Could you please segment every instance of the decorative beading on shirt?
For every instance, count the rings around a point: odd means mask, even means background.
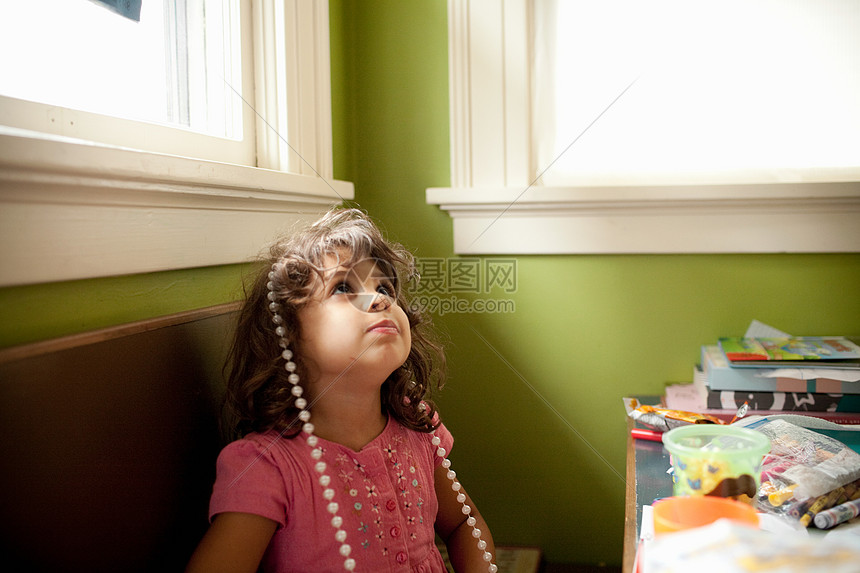
[[[358,524],[355,532],[354,545],[364,550],[378,551],[383,556],[390,555],[392,543],[398,545],[404,538],[413,541],[419,538],[417,527],[425,525],[424,506],[425,480],[432,476],[422,476],[418,469],[419,462],[413,449],[404,435],[396,430],[392,432],[384,432],[385,439],[380,447],[353,454],[344,448],[335,454],[330,454],[329,447],[322,447],[324,457],[333,459],[333,472],[341,483],[339,494],[350,501],[347,505]],[[376,457],[381,467],[372,474],[360,458]],[[394,555],[398,564],[404,564],[405,553],[399,551]]]

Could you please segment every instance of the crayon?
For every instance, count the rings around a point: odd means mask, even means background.
[[[787,516],[799,519],[803,516],[817,498],[808,498],[806,499],[792,502],[786,511]]]
[[[851,500],[851,496],[855,491],[856,487],[853,482],[842,487],[842,491],[838,498],[834,501],[833,506],[837,506]]]
[[[769,494],[768,499],[769,503],[774,507],[777,507],[781,505],[792,498],[795,487],[796,489],[796,484],[792,484],[792,485],[781,488]]]
[[[808,527],[816,515],[823,510],[829,509],[844,491],[844,488],[840,487],[836,489],[815,499],[815,500],[806,512],[801,516],[799,521],[804,527]]]
[[[815,515],[814,520],[815,526],[820,529],[829,529],[860,515],[860,500],[854,500],[839,505],[830,509],[824,510]]]

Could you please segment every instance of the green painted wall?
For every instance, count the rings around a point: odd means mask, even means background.
[[[0,348],[52,338],[219,304],[239,300],[242,296],[241,283],[245,265],[225,265],[219,266],[144,274],[24,286],[0,289]]]
[[[689,381],[701,344],[715,341],[719,335],[741,334],[754,317],[796,334],[860,333],[860,255],[788,255],[678,256],[516,256],[518,285],[515,293],[492,293],[496,299],[515,301],[515,313],[463,313],[435,317],[437,325],[447,334],[450,377],[440,401],[444,417],[456,436],[453,464],[489,522],[497,542],[541,546],[549,562],[621,563],[626,435],[622,396],[640,393],[661,393],[666,381]],[[331,0],[336,176],[356,183],[356,201],[382,223],[390,235],[426,258],[453,258],[450,217],[423,200],[426,187],[449,185],[447,50],[446,4],[440,0]]]
[[[517,292],[492,294],[497,300],[513,300],[516,312],[447,314],[435,320],[448,339],[450,379],[438,402],[458,442],[451,459],[501,543],[540,545],[549,561],[620,564],[623,525],[625,422],[620,397],[637,393],[659,393],[666,381],[688,380],[700,346],[722,334],[741,334],[752,317],[799,334],[860,333],[860,255],[771,255],[767,256],[611,256],[517,257]],[[379,220],[390,235],[413,249],[419,257],[453,259],[449,216],[424,202],[424,188],[449,184],[448,147],[446,3],[441,0],[331,0],[335,164],[337,178],[355,181],[357,202]],[[242,264],[123,277],[0,289],[0,347],[23,343],[235,300],[240,296]]]

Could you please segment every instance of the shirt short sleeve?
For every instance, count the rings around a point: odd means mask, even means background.
[[[219,455],[216,465],[216,480],[210,501],[209,516],[211,521],[218,513],[231,512],[249,513],[262,516],[277,522],[281,528],[286,524],[287,498],[283,476],[265,444],[257,440],[245,438],[228,444]]]

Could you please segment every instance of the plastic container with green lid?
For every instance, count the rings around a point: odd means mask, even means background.
[[[737,499],[749,502],[754,497],[760,486],[761,470],[763,457],[770,449],[770,439],[762,433],[749,429],[725,425],[707,424],[695,424],[676,428],[664,434],[663,443],[672,456],[674,496],[707,495]]]

